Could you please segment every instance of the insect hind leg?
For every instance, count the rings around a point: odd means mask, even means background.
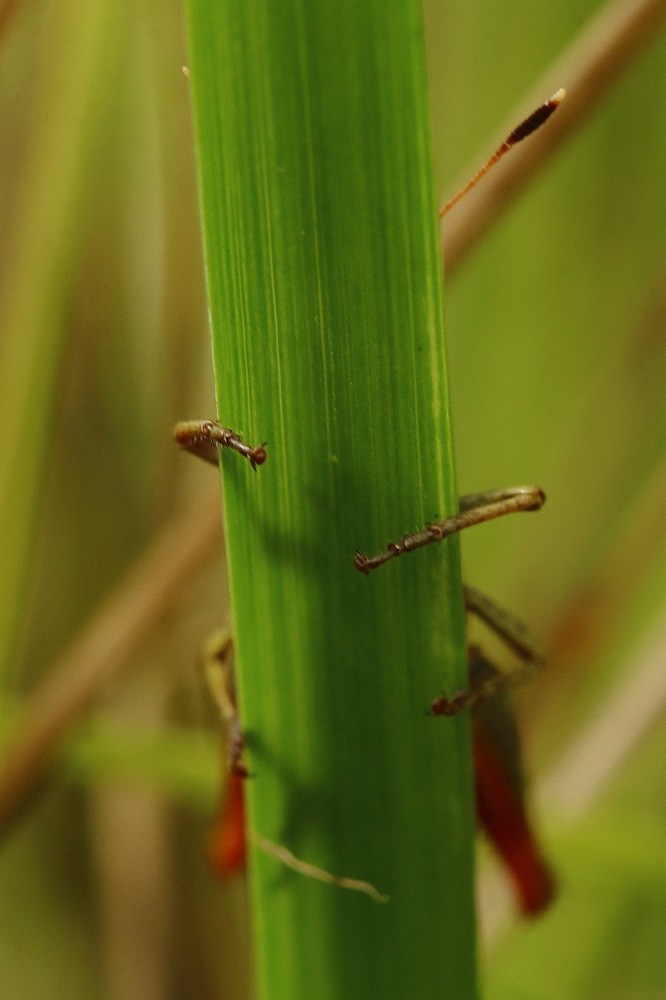
[[[245,743],[237,707],[232,659],[233,653],[233,639],[229,629],[221,629],[210,637],[205,647],[203,657],[205,674],[209,689],[219,710],[225,735],[230,770],[233,775],[244,778],[248,777],[249,773],[242,759]]]
[[[469,585],[464,585],[465,610],[482,620],[516,656],[520,661],[518,666],[508,671],[495,668],[490,672],[470,672],[469,687],[449,698],[442,696],[433,701],[430,711],[433,715],[454,715],[494,696],[506,688],[518,686],[530,680],[545,663],[546,657],[543,648],[524,623],[511,613],[494,602],[491,598]],[[470,648],[470,662],[474,661],[477,650],[474,646]]]
[[[355,568],[366,575],[390,560],[399,556],[442,540],[469,527],[512,513],[538,510],[546,501],[545,493],[537,486],[519,486],[467,495],[459,498],[459,512],[446,519],[431,523],[423,529],[408,535],[397,541],[390,543],[385,551],[373,556],[368,556],[357,550],[354,562]]]

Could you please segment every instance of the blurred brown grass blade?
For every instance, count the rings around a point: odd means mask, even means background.
[[[666,13],[666,0],[614,0],[596,14],[562,55],[547,71],[498,132],[495,140],[488,145],[488,154],[495,150],[510,130],[561,85],[567,89],[567,98],[546,126],[506,156],[491,172],[451,213],[441,227],[445,274],[449,278],[466,256],[520,191],[575,130],[583,125],[612,85],[654,35]],[[465,173],[452,190],[462,187],[486,158],[482,156]]]
[[[90,707],[99,691],[119,674],[130,658],[150,634],[192,575],[216,547],[221,531],[218,500],[206,495],[197,507],[162,530],[68,648],[62,654],[23,706],[21,717],[3,750],[3,762],[0,768],[0,837],[5,833],[38,789],[63,741],[71,729]]]
[[[561,704],[574,703],[585,672],[612,654],[625,627],[631,627],[638,636],[662,601],[658,569],[666,554],[663,531],[666,514],[666,460],[662,452],[666,419],[663,370],[666,357],[666,332],[663,321],[666,306],[666,274],[662,262],[644,303],[636,311],[638,318],[612,337],[597,368],[587,380],[577,408],[576,424],[586,432],[573,436],[553,472],[562,524],[566,525],[569,555],[561,561],[562,541],[555,533],[538,540],[532,555],[536,563],[551,568],[540,589],[542,604],[551,609],[548,627],[551,670],[530,693],[530,709],[525,720],[526,731],[537,740],[553,727],[561,729]],[[608,504],[581,503],[581,487],[587,497],[608,498]],[[598,442],[612,442],[612,447],[599,447]]]
[[[6,0],[0,7],[0,45],[5,39],[5,37],[11,25],[19,5],[18,0]]]
[[[596,803],[618,772],[628,761],[662,717],[666,709],[666,628],[662,609],[660,621],[642,643],[616,684],[579,734],[564,751],[558,762],[540,783],[537,792],[542,809],[555,813],[567,823],[574,822]]]

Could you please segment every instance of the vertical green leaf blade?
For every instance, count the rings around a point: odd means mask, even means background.
[[[252,858],[251,881],[257,983],[261,998],[474,996],[471,779],[468,719],[432,720],[425,711],[435,693],[464,684],[464,634],[457,541],[401,560],[364,579],[352,566],[355,547],[375,551],[400,534],[454,510],[456,502],[449,429],[435,204],[432,191],[420,4],[318,0],[309,4],[189,0],[190,55],[208,282],[220,418],[252,443],[268,442],[269,459],[257,472],[235,454],[223,456],[225,510],[242,714],[248,731],[250,827],[333,873],[368,880],[392,897],[387,905],[295,875],[260,853]]]

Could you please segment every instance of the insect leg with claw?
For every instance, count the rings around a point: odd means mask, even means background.
[[[449,698],[442,696],[434,700],[430,709],[432,715],[454,715],[463,710],[474,707],[481,701],[491,699],[504,688],[518,686],[530,680],[545,663],[546,657],[543,649],[524,624],[481,592],[468,585],[464,585],[465,610],[476,616],[490,628],[519,659],[521,665],[509,673],[495,669],[492,674],[487,671],[481,671],[476,674],[470,669],[469,687]]]
[[[244,782],[250,775],[242,759],[246,747],[237,707],[233,667],[233,639],[229,629],[222,629],[211,637],[204,650],[204,666],[208,686],[220,712],[224,741],[224,757],[229,769],[228,783],[215,826],[209,838],[208,853],[212,868],[219,875],[225,877],[244,872],[247,862],[247,839]],[[243,443],[239,435],[211,421],[178,423],[173,435],[179,444],[212,464],[219,464],[218,446],[230,447],[249,459],[253,468],[266,460],[265,444],[252,449]],[[366,894],[377,903],[387,903],[390,897],[379,892],[375,886],[365,880],[336,875],[300,859],[285,847],[255,833],[250,835],[259,848],[293,871],[333,886]]]
[[[543,858],[527,817],[518,726],[505,690],[529,679],[546,662],[543,650],[524,624],[473,587],[465,585],[464,592],[466,610],[484,622],[517,657],[519,664],[513,671],[500,670],[475,644],[468,649],[469,681],[467,688],[450,697],[440,696],[431,705],[430,714],[451,716],[467,709],[472,709],[473,749],[477,818],[486,835],[499,853],[512,876],[523,913],[532,916],[542,912],[554,898],[555,884],[550,868]],[[538,486],[509,488],[460,497],[460,512],[389,545],[385,552],[369,557],[357,552],[354,566],[366,575],[391,559],[445,538],[467,527],[510,513],[540,509],[546,497]]]
[[[421,530],[405,536],[400,540],[390,543],[385,551],[373,556],[368,556],[357,550],[354,562],[356,569],[367,575],[370,571],[399,556],[442,540],[449,536],[466,528],[510,513],[538,510],[545,501],[545,494],[538,486],[519,486],[468,495],[459,498],[459,513],[443,520],[432,523]]]
[[[174,440],[183,448],[214,465],[218,465],[220,448],[225,447],[233,450],[249,460],[253,469],[265,462],[267,457],[266,442],[256,446],[251,446],[243,442],[241,435],[213,420],[195,421],[180,421],[173,430]]]

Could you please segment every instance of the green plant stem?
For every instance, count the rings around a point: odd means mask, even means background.
[[[410,555],[364,579],[353,567],[354,549],[377,550],[399,534],[456,509],[448,410],[435,201],[433,196],[420,3],[308,2],[189,0],[188,15],[191,72],[209,297],[220,417],[253,444],[268,441],[268,462],[255,472],[237,453],[223,455],[224,498],[241,708],[248,736],[250,826],[310,863],[337,874],[368,881],[392,898],[387,907],[281,869],[276,861],[252,852],[251,887],[257,995],[268,999],[475,996],[472,872],[473,815],[468,719],[435,720],[425,714],[433,695],[464,686],[465,654],[458,541]]]

